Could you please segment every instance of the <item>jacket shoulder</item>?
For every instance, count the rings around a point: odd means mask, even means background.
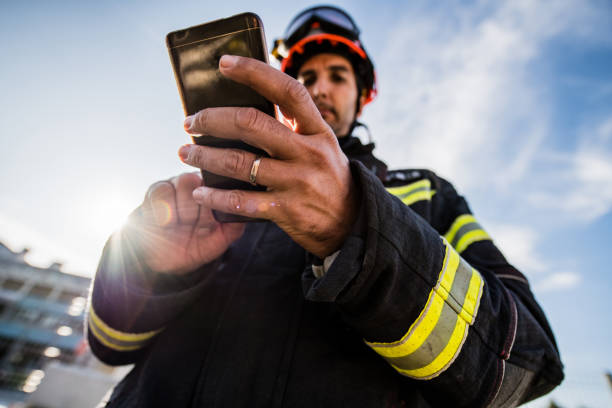
[[[402,186],[420,180],[424,179],[428,179],[434,181],[441,180],[434,172],[428,169],[396,169],[387,171],[386,177],[383,181],[384,187],[393,187]]]
[[[426,183],[432,191],[438,192],[437,197],[444,196],[448,199],[454,199],[459,195],[455,188],[449,181],[438,175],[434,171],[427,169],[400,169],[396,170],[389,170],[383,182],[384,187],[391,192],[397,187],[402,187],[411,185],[415,183]]]

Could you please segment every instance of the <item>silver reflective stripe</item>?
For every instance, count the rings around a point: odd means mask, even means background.
[[[433,331],[429,335],[426,340],[419,348],[409,355],[401,357],[386,357],[387,361],[400,369],[411,370],[427,366],[442,352],[449,342],[457,321],[459,317],[452,307],[445,303],[442,310],[440,317]]]
[[[434,329],[420,347],[409,355],[400,357],[387,357],[386,359],[392,364],[404,370],[411,370],[423,367],[431,363],[440,354],[450,341],[453,332],[457,323],[457,319],[463,318],[459,314],[461,313],[472,275],[472,268],[465,261],[460,260],[452,287],[449,295],[444,304],[438,321]],[[435,296],[441,296],[436,293]]]
[[[462,311],[466,296],[470,283],[473,271],[472,267],[465,261],[461,258],[459,258],[459,262],[456,273],[449,296],[446,301],[458,315]]]
[[[436,377],[446,370],[458,356],[467,337],[469,329],[476,319],[484,286],[484,281],[479,273],[460,257],[448,242],[444,241],[445,255],[436,285],[432,289],[420,314],[399,340],[392,342],[365,342],[384,358],[401,374],[415,379],[426,380]]]
[[[456,248],[460,240],[469,232],[476,230],[482,230],[482,227],[476,222],[471,222],[461,227],[457,232],[451,243],[452,246]]]

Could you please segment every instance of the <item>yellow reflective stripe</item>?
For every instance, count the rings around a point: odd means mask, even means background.
[[[469,286],[460,316],[469,324],[473,324],[478,310],[484,285],[484,281],[476,269],[472,268],[472,274]]]
[[[92,333],[96,339],[107,347],[119,351],[132,351],[140,348],[143,346],[140,344],[132,346],[127,346],[115,344],[106,339],[103,334],[99,331],[90,320],[88,326]]]
[[[476,219],[470,214],[464,214],[466,215],[461,215],[457,217],[451,226],[449,230],[443,237],[451,244],[455,238],[456,234],[461,227],[469,223],[477,223]]]
[[[445,245],[445,256],[443,261],[443,265],[438,282],[430,293],[425,306],[418,317],[406,333],[400,340],[390,343],[375,343],[366,342],[373,348],[383,357],[398,357],[405,356],[412,353],[422,345],[436,326],[439,320],[444,304],[448,297],[451,290],[460,259],[459,255],[448,245]]]
[[[404,186],[386,188],[387,191],[392,194],[401,199],[404,204],[409,205],[422,200],[430,200],[435,194],[437,190],[431,190],[431,181],[428,179],[424,179]]]
[[[491,240],[491,238],[487,232],[483,230],[475,230],[466,233],[458,242],[456,248],[457,252],[461,253],[471,245],[472,243],[485,240]]]
[[[435,195],[436,191],[435,190],[431,190],[429,191],[423,191],[417,192],[402,199],[402,202],[407,205],[411,205],[419,201],[427,200],[429,201]]]
[[[424,309],[405,335],[399,341],[391,343],[377,343],[365,342],[382,356],[391,358],[400,357],[413,353],[417,349],[421,347],[435,327],[441,314],[445,299],[438,293],[432,290],[429,295],[427,303]]]
[[[485,240],[491,240],[491,237],[482,228],[476,220],[471,214],[465,214],[457,217],[444,237],[460,254],[472,244],[472,243]]]
[[[450,340],[440,354],[429,364],[421,368],[410,370],[404,370],[398,367],[393,367],[399,372],[412,378],[424,380],[430,379],[436,377],[448,368],[457,357],[467,336],[469,326],[464,320],[458,317]]]
[[[451,291],[457,270],[459,265],[460,259],[459,255],[445,242],[445,258],[444,262],[447,262],[447,265],[443,266],[439,279],[439,284],[440,290],[443,294],[443,298],[446,299]],[[434,291],[439,288],[434,287]]]
[[[89,314],[91,319],[95,326],[101,330],[106,334],[111,337],[118,340],[125,341],[138,341],[147,340],[151,338],[161,331],[161,329],[157,330],[140,333],[134,333],[122,332],[112,328],[102,321],[100,317],[94,311],[93,307],[90,307]]]
[[[396,187],[387,187],[387,191],[396,196],[399,196],[407,194],[417,189],[425,188],[430,189],[431,187],[431,183],[429,179],[424,179],[407,185]]]
[[[440,281],[430,293],[425,306],[415,321],[403,337],[396,342],[388,343],[365,342],[383,357],[400,357],[411,353],[423,344],[438,322],[443,306],[449,291],[445,290],[440,293],[436,290],[440,285]],[[449,247],[447,245],[441,273],[443,280],[446,276],[446,281],[452,282],[455,273],[450,277],[444,272],[448,269],[449,257]]]
[[[435,287],[431,290],[424,308],[403,337],[396,342],[388,343],[365,342],[401,373],[417,379],[426,379],[438,375],[452,363],[460,351],[469,327],[475,320],[484,286],[484,281],[478,271],[468,265],[448,243],[445,241],[445,253],[442,269]],[[443,310],[446,306],[445,318],[441,318]]]

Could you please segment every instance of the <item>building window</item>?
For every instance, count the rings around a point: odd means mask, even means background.
[[[4,289],[16,291],[22,288],[25,282],[22,280],[15,279],[11,278],[7,278],[3,283],[2,286]]]
[[[13,345],[13,340],[5,337],[0,337],[0,361],[4,360],[11,348],[12,343]]]
[[[48,346],[50,347],[46,347],[43,353],[45,357],[51,358],[55,358],[60,356],[62,354],[60,349],[56,347],[52,346]]]
[[[41,320],[41,326],[49,329],[53,328],[59,323],[59,319],[55,316],[51,315],[45,315]]]
[[[52,287],[45,285],[39,284],[35,284],[31,289],[29,293],[30,297],[31,296],[42,298],[45,298],[49,296],[49,295],[52,291]]]
[[[81,295],[80,293],[67,290],[63,290],[59,295],[57,300],[62,303],[67,304],[71,304],[73,300],[74,299],[80,297]]]
[[[40,367],[42,360],[43,346],[35,343],[26,342],[20,350],[13,355],[11,361],[13,366],[17,366],[21,368],[36,368]]]
[[[81,316],[86,306],[86,299],[80,296],[73,299],[70,306],[68,310],[69,315],[74,317]]]
[[[16,320],[23,322],[32,323],[36,323],[39,319],[41,316],[41,312],[35,309],[26,309],[23,308],[19,309],[16,315]]]

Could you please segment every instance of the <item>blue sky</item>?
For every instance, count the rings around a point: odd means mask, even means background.
[[[379,99],[365,109],[363,121],[369,124],[380,156],[393,167],[428,167],[453,182],[467,198],[480,222],[487,228],[509,259],[530,278],[535,293],[551,320],[567,369],[567,380],[552,396],[567,407],[603,407],[612,405],[612,393],[604,383],[603,371],[612,369],[612,358],[607,350],[612,339],[610,254],[612,225],[612,2],[559,0],[554,2],[506,1],[386,2],[379,4],[363,1],[335,3],[349,10],[362,29],[364,43],[375,62],[379,83]],[[32,1],[0,5],[0,90],[0,186],[0,239],[15,250],[30,246],[29,262],[42,265],[61,259],[69,272],[91,275],[106,237],[142,198],[148,184],[187,170],[177,159],[176,150],[188,140],[182,129],[182,111],[164,42],[166,32],[248,10],[258,13],[264,20],[269,43],[282,33],[289,18],[311,3],[298,1],[287,3],[226,1],[215,7],[200,1],[173,5],[163,1],[41,2]],[[547,397],[530,405],[546,406]]]

